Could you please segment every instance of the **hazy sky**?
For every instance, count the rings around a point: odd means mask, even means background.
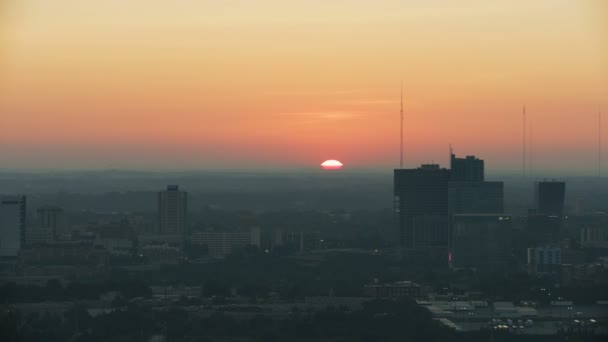
[[[522,106],[525,102],[532,131],[534,169],[583,174],[597,172],[597,106],[604,106],[606,139],[608,143],[608,1],[597,0],[423,1],[387,0],[249,0],[233,1],[175,0],[0,0],[0,168],[97,168],[316,167],[325,159],[339,159],[349,168],[395,166],[399,159],[399,83],[403,80],[406,120],[406,166],[433,161],[446,165],[450,142],[458,154],[474,154],[486,160],[488,169],[517,170],[521,168]],[[604,164],[608,175],[608,144]]]

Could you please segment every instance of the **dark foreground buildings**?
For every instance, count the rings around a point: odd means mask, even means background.
[[[25,245],[26,223],[26,196],[5,196],[0,199],[0,257],[8,257],[13,258],[17,256],[20,249]]]
[[[171,235],[184,236],[187,232],[187,192],[180,191],[178,185],[169,185],[166,190],[158,193],[158,222],[159,234],[166,234]]]
[[[450,177],[450,170],[444,169],[435,164],[427,164],[415,169],[394,169],[394,194],[395,198],[394,209],[399,221],[400,245],[403,255],[411,261],[420,257],[433,257],[445,252],[447,258],[448,234],[448,184]]]
[[[458,269],[464,268],[490,272],[506,270],[509,266],[511,254],[511,243],[512,219],[510,215],[496,214],[457,214],[452,217],[450,264],[451,267]]]
[[[484,181],[485,177],[485,168],[484,161],[473,156],[467,156],[464,158],[459,158],[450,150],[450,159],[451,179],[454,181],[464,181],[479,182]]]
[[[484,161],[473,156],[468,156],[465,158],[458,158],[451,152],[451,174],[448,193],[449,199],[449,211],[451,215],[456,214],[467,214],[476,213],[495,214],[504,212],[504,202],[503,198],[504,186],[503,182],[491,182],[485,181],[485,171]]]
[[[451,170],[444,169],[434,164],[427,164],[415,169],[394,169],[394,194],[395,198],[394,209],[398,221],[400,237],[400,247],[404,261],[411,266],[436,266],[445,267],[452,265],[450,249],[455,247],[459,248],[459,259],[456,265],[460,267],[473,268],[491,268],[506,266],[506,252],[510,247],[510,216],[504,216],[503,182],[485,182],[484,161],[473,156],[458,158],[451,152]],[[473,256],[482,257],[488,255],[487,265],[473,261]],[[453,234],[453,224],[459,224],[458,234]],[[506,217],[505,221],[499,221],[498,217]],[[496,249],[488,248],[497,245]]]
[[[565,217],[564,213],[565,191],[565,182],[557,181],[542,181],[534,183],[534,208],[528,212],[527,223],[527,232],[530,237],[533,244],[546,243],[557,243],[564,229],[564,223]]]
[[[536,213],[540,215],[563,217],[564,213],[565,189],[565,182],[555,181],[543,181],[535,183],[534,194],[536,208]]]

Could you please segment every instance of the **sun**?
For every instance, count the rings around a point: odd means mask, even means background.
[[[331,159],[332,160],[327,160],[321,164],[322,168],[325,170],[340,170],[343,166],[343,165],[340,161]]]

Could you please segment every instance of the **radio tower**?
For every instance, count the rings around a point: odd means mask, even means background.
[[[400,168],[403,169],[404,154],[403,149],[403,124],[404,120],[403,105],[403,86],[401,81],[400,94],[400,145]]]
[[[528,159],[528,175],[532,178],[534,173],[533,162],[534,149],[533,130],[533,122],[534,121],[530,120],[529,127],[529,140],[528,144],[529,146],[528,150],[529,154]]]
[[[601,137],[601,112],[601,108],[598,108],[598,167],[598,177],[601,177],[601,159],[602,147],[601,142],[602,144]]]
[[[523,109],[523,148],[522,169],[522,175],[525,179],[526,175],[526,108],[524,104]]]

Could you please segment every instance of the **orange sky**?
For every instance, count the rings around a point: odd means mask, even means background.
[[[608,4],[601,0],[472,1],[334,0],[283,1],[119,0],[0,0],[0,166],[4,168],[201,168],[280,166],[285,167],[316,167],[325,159],[338,159],[351,168],[393,167],[398,162],[399,82],[403,78],[406,118],[406,166],[434,161],[446,164],[448,144],[454,144],[457,154],[475,154],[486,160],[490,170],[519,170],[521,162],[521,106],[526,103],[533,131],[534,165],[539,175],[549,170],[589,175],[596,171],[598,105],[608,107]]]

